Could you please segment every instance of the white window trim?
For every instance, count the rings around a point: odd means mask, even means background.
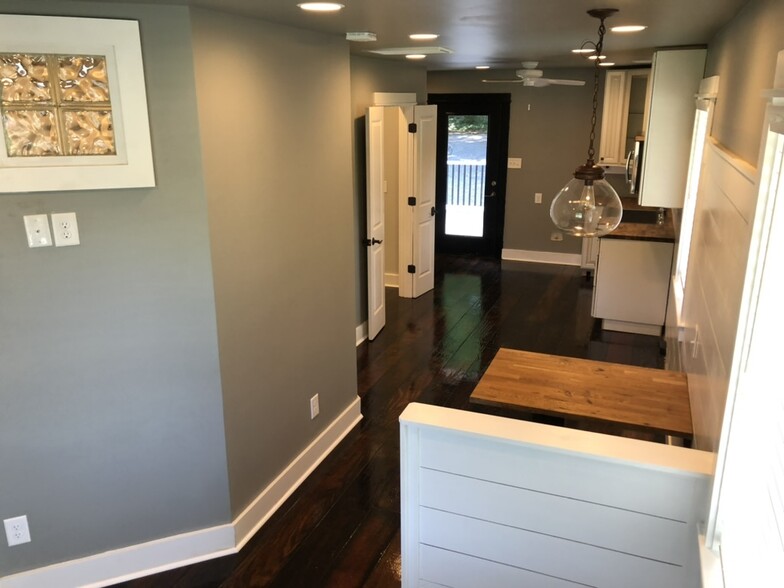
[[[719,76],[712,76],[701,80],[699,92],[696,96],[695,120],[693,129],[690,156],[679,239],[675,270],[672,284],[678,322],[680,324],[682,314],[686,280],[687,278],[694,217],[698,195],[697,188],[692,193],[692,187],[702,185],[701,177],[705,148],[712,134],[713,118],[720,80]],[[707,112],[707,121],[703,136],[698,136],[698,118],[700,112]],[[682,252],[685,244],[687,250],[685,258]],[[699,161],[695,162],[695,153],[699,153]]]

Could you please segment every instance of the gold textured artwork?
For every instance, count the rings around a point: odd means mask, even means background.
[[[36,55],[0,53],[0,74],[2,121],[8,157],[115,155],[116,151],[106,59],[102,56],[78,55]]]

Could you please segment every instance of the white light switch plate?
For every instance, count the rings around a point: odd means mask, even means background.
[[[520,158],[515,158],[512,157],[508,158],[508,163],[507,167],[510,169],[521,169],[522,165],[522,159]]]
[[[46,214],[41,214],[37,215],[27,215],[23,217],[29,248],[40,247],[47,247],[52,245],[52,238],[49,226],[48,218]]]
[[[75,213],[57,213],[51,215],[54,238],[54,242],[56,247],[79,245],[80,243],[78,228]]]

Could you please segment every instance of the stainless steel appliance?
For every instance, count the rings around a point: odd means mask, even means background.
[[[628,153],[625,169],[625,174],[626,180],[629,185],[630,194],[635,194],[639,192],[640,182],[642,167],[642,161],[644,146],[644,136],[637,136],[635,139],[634,148]]]

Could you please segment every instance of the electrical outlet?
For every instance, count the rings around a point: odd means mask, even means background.
[[[558,242],[563,241],[563,234],[560,232],[552,232],[550,237],[551,241],[553,241]]]
[[[79,245],[80,244],[78,228],[75,213],[57,213],[51,215],[55,247]]]
[[[52,245],[52,239],[49,226],[48,218],[46,214],[41,214],[37,215],[27,215],[23,217],[29,248],[40,247],[47,247]]]
[[[320,411],[319,402],[319,397],[316,393],[310,400],[310,410],[311,420],[317,417]]]
[[[3,520],[8,543],[8,546],[13,546],[25,543],[31,542],[31,540],[28,523],[26,515]]]
[[[542,202],[542,193],[535,193],[535,204],[541,204]]]

